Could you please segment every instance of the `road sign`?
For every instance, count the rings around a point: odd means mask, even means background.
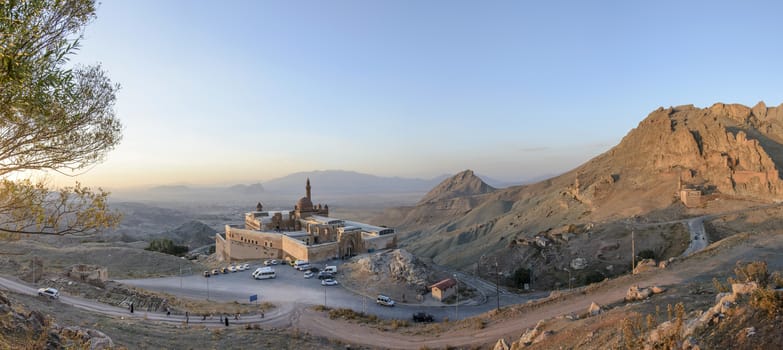
[[[257,301],[258,299],[258,298],[257,294],[253,294],[255,295],[250,295],[249,300],[250,302]]]

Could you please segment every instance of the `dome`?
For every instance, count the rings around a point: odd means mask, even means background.
[[[306,197],[303,197],[299,199],[297,203],[297,207],[299,211],[310,211],[313,209],[313,205],[311,201],[311,200]]]

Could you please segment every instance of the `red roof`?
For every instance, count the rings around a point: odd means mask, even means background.
[[[430,289],[437,288],[441,290],[445,290],[450,288],[456,285],[457,284],[456,280],[455,280],[451,278],[447,278],[447,279],[442,280],[430,286]]]

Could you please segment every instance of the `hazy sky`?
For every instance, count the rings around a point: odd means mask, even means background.
[[[469,169],[503,180],[516,180],[566,171],[609,149],[656,107],[685,104],[708,106],[717,101],[753,104],[763,99],[770,106],[783,102],[779,79],[783,74],[780,16],[783,6],[771,1],[432,1],[163,1],[109,0],[99,5],[97,20],[89,25],[74,63],[101,63],[112,79],[121,84],[116,111],[124,124],[124,141],[105,161],[77,179],[87,184],[111,187],[180,183],[215,184],[264,181],[296,171],[343,169],[387,176],[428,177]]]

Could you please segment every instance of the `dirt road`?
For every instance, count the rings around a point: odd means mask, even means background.
[[[654,285],[664,286],[682,283],[701,278],[710,278],[712,274],[728,272],[738,260],[749,261],[759,259],[766,259],[772,269],[783,269],[783,255],[778,253],[783,247],[783,240],[779,235],[769,234],[762,234],[757,236],[750,236],[746,240],[729,244],[725,247],[710,247],[722,250],[716,255],[714,249],[709,249],[673,263],[668,269],[651,271],[635,275],[629,275],[605,282],[597,288],[585,294],[573,293],[562,300],[542,304],[536,307],[524,307],[505,315],[490,319],[483,329],[474,329],[469,321],[462,321],[447,331],[435,336],[424,336],[381,331],[376,329],[347,322],[336,322],[314,311],[304,310],[293,322],[295,327],[308,331],[312,334],[339,339],[344,342],[391,349],[418,349],[424,346],[438,348],[450,346],[483,345],[493,343],[499,339],[516,340],[525,329],[534,327],[539,320],[575,313],[585,313],[592,301],[602,305],[609,305],[622,302],[629,287],[633,285],[647,286]]]

